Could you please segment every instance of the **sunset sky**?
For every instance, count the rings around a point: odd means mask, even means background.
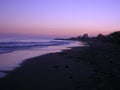
[[[87,33],[91,35],[97,35],[98,33],[107,34],[116,30],[120,30],[120,0],[0,0],[0,33],[9,34],[9,33],[14,34],[32,35],[49,36],[67,36],[67,37],[80,35],[81,34]]]

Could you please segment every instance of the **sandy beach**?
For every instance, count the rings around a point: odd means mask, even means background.
[[[120,0],[0,0],[0,54],[0,90],[120,90],[120,28]]]
[[[0,90],[119,90],[120,88],[119,84],[120,80],[120,60],[119,62],[120,56],[120,47],[117,45],[108,43],[100,42],[87,42],[89,46],[79,47],[74,47],[70,49],[72,50],[65,50],[61,52],[57,53],[52,53],[37,57],[28,59],[21,63],[21,67],[18,68],[8,74],[5,78],[1,78],[0,81]]]

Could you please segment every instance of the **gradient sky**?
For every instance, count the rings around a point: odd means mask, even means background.
[[[50,36],[76,36],[85,33],[87,33],[91,35],[97,35],[98,33],[107,34],[113,31],[118,30],[119,30],[120,26],[120,0],[0,0],[0,33],[4,33],[21,34],[33,35]]]

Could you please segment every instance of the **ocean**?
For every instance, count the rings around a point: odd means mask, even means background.
[[[7,74],[6,70],[7,71],[11,71],[18,67],[20,67],[20,64],[25,60],[29,58],[30,58],[46,54],[50,53],[61,52],[61,51],[67,49],[71,49],[68,47],[83,46],[85,45],[81,42],[76,41],[62,40],[57,40],[45,38],[40,38],[38,39],[1,39],[0,42],[0,78],[2,78],[6,76]]]

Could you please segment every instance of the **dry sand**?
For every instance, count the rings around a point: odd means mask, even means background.
[[[119,90],[120,88],[118,84],[120,81],[120,47],[117,45],[100,42],[88,42],[89,46],[79,47],[74,47],[70,50],[65,50],[60,53],[53,53],[33,58],[24,61],[19,68],[9,73],[7,77],[1,79],[0,82],[0,86],[1,84],[0,90]]]

